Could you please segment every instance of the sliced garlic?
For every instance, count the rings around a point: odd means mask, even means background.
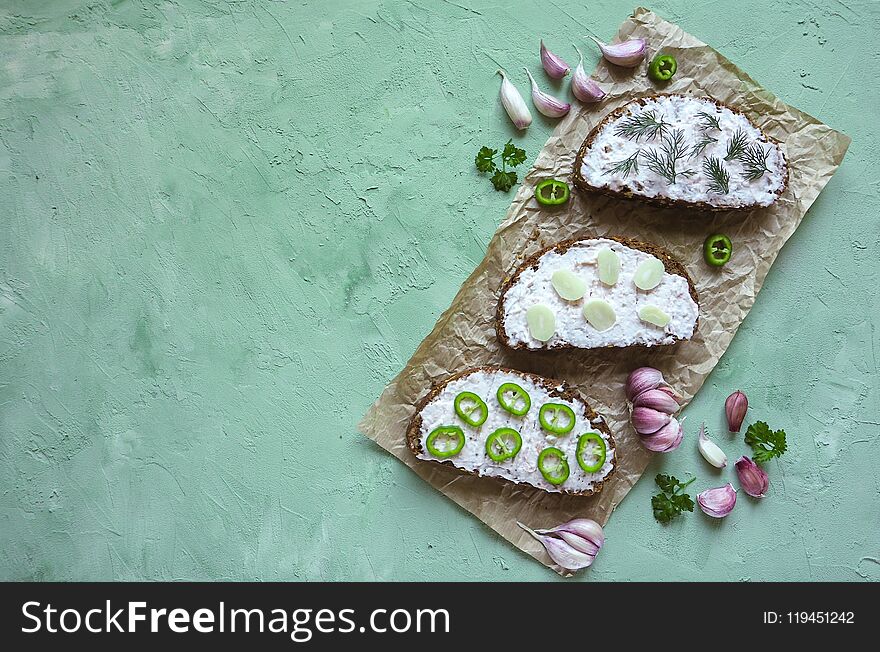
[[[526,320],[530,333],[533,338],[542,342],[548,341],[555,334],[555,316],[552,310],[544,304],[537,304],[529,308],[526,313]]]
[[[601,332],[610,329],[616,322],[616,315],[613,308],[607,301],[600,299],[592,299],[585,302],[583,309],[584,316],[587,320],[596,330]]]
[[[617,254],[609,248],[603,248],[597,253],[598,275],[601,282],[606,285],[612,286],[616,284],[619,278],[620,262]]]
[[[670,316],[655,305],[647,304],[639,308],[638,314],[640,319],[645,322],[661,327],[665,327],[670,322]]]
[[[554,288],[561,298],[568,301],[575,301],[581,299],[584,295],[586,291],[586,283],[580,278],[572,272],[564,269],[556,270],[552,275],[551,282]]]
[[[634,275],[633,281],[637,288],[646,291],[653,289],[661,282],[665,269],[663,263],[655,257],[650,256],[638,266]]]

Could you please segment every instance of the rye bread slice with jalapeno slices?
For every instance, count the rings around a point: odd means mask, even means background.
[[[743,211],[769,206],[781,196],[787,187],[789,171],[785,156],[779,143],[756,126],[741,112],[715,99],[673,94],[662,94],[634,100],[609,113],[588,135],[576,156],[573,176],[575,185],[582,190],[635,199],[662,206],[699,209],[711,211]]]
[[[604,418],[593,410],[577,390],[561,382],[536,375],[496,366],[482,366],[461,371],[436,384],[418,403],[406,434],[406,444],[417,458],[433,463],[444,464],[473,475],[526,485],[551,493],[589,496],[599,492],[615,471],[617,464],[617,450],[610,430]],[[455,398],[464,392],[478,396],[486,410],[471,401],[463,417],[456,411]],[[500,397],[497,390],[514,384],[525,396],[513,389]],[[548,449],[557,449],[544,454],[543,471],[539,467],[539,457]]]
[[[601,238],[570,239],[545,248],[531,256],[503,281],[496,310],[495,325],[499,341],[509,348],[530,350],[647,347],[666,345],[691,338],[696,331],[699,315],[699,303],[696,289],[683,264],[661,247],[627,238],[610,236]]]

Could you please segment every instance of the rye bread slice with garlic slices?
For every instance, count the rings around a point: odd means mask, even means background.
[[[499,366],[483,366],[463,370],[438,383],[419,401],[406,433],[406,443],[414,455],[421,460],[453,467],[464,473],[533,487],[550,493],[589,496],[598,493],[615,471],[617,464],[617,449],[610,430],[604,418],[592,409],[577,390],[559,381]]]
[[[577,154],[574,166],[574,183],[582,190],[635,199],[662,206],[700,209],[711,211],[743,211],[772,205],[787,188],[789,170],[785,156],[778,142],[766,134],[741,112],[714,99],[674,94],[664,94],[636,99],[611,112],[590,132]]]
[[[627,238],[610,236],[598,238],[570,239],[548,247],[531,256],[503,281],[496,310],[495,325],[499,341],[509,348],[530,350],[647,347],[673,344],[691,338],[698,328],[699,300],[694,284],[683,264],[659,246]]]

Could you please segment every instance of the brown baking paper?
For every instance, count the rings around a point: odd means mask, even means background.
[[[443,494],[465,508],[514,545],[561,574],[570,574],[552,563],[542,546],[516,525],[519,520],[532,527],[551,527],[575,517],[590,517],[603,525],[640,477],[653,454],[642,448],[628,421],[623,385],[630,369],[646,365],[660,369],[669,383],[690,401],[723,354],[752,305],[770,267],[842,159],[851,139],[777,99],[714,49],[647,10],[639,7],[621,26],[617,38],[642,37],[649,42],[649,58],[660,49],[681,61],[678,74],[663,91],[712,97],[744,112],[750,119],[782,144],[791,171],[787,190],[771,208],[742,212],[701,213],[652,207],[632,201],[575,191],[570,202],[560,211],[541,210],[533,198],[535,183],[548,177],[571,179],[575,154],[590,130],[609,112],[634,98],[656,92],[646,77],[644,64],[632,71],[601,64],[593,75],[609,93],[606,101],[596,108],[575,107],[561,122],[542,149],[490,243],[485,258],[468,279],[401,373],[390,383],[359,425],[361,431],[402,461]],[[405,445],[405,432],[417,402],[434,383],[461,369],[486,364],[497,364],[566,381],[577,387],[594,408],[606,417],[617,441],[618,470],[599,495],[591,497],[561,496],[500,481],[463,474],[443,465],[417,460]],[[701,313],[698,330],[693,340],[654,349],[534,352],[505,350],[497,341],[493,322],[499,287],[504,276],[537,250],[568,237],[623,235],[663,246],[685,264],[699,291]],[[731,235],[736,251],[730,263],[720,270],[710,269],[702,260],[702,238],[713,231]]]

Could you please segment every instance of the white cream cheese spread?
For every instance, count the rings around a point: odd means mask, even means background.
[[[599,238],[579,241],[562,253],[552,250],[540,257],[536,266],[524,269],[504,296],[503,327],[511,346],[525,344],[528,348],[537,349],[567,344],[578,348],[625,347],[637,344],[649,346],[669,344],[679,339],[692,338],[700,310],[690,294],[688,282],[683,276],[664,272],[658,285],[647,291],[635,287],[633,277],[640,264],[654,256],[610,239]],[[555,315],[555,333],[547,341],[540,341],[531,336],[526,317],[527,309],[536,304],[546,305]],[[587,291],[580,300],[568,301],[559,296],[552,283],[553,273],[561,269],[571,271],[586,283]],[[593,299],[603,299],[613,308],[616,320],[609,329],[598,331],[583,315],[584,303]],[[608,286],[599,280],[597,260],[598,252],[607,248],[619,255],[620,267],[616,283]],[[639,318],[639,311],[646,306],[656,306],[670,318],[663,328]]]
[[[783,153],[777,144],[769,140],[746,116],[702,98],[677,95],[650,97],[627,105],[622,114],[601,126],[584,156],[580,174],[590,186],[652,198],[665,198],[693,203],[704,202],[717,208],[735,208],[771,205],[786,182],[787,166]],[[676,173],[674,183],[650,165],[650,155],[664,156],[664,141],[677,132],[681,134],[680,158],[675,162]],[[662,123],[663,128],[621,132],[621,127],[631,123],[633,117],[649,118]],[[721,165],[721,174],[727,177],[725,193],[714,182],[705,165],[709,158]],[[758,169],[749,165],[749,153],[758,157]],[[737,137],[747,146],[730,148],[731,141]],[[627,159],[635,160],[637,165],[620,166]]]
[[[454,466],[483,476],[498,477],[531,485],[549,492],[571,491],[578,492],[588,491],[610,474],[616,462],[615,450],[608,436],[587,419],[584,405],[579,401],[567,401],[551,395],[547,389],[526,377],[508,372],[480,370],[450,382],[421,411],[422,422],[419,437],[422,452],[416,456],[421,459],[434,460],[426,445],[426,438],[436,427],[452,425],[461,427],[465,435],[465,445],[458,454],[448,459]],[[600,435],[607,445],[605,464],[595,473],[587,473],[579,465],[576,458],[576,450],[579,437],[589,431]],[[491,433],[502,427],[514,428],[522,436],[522,446],[515,458],[501,462],[494,462],[486,452],[486,440]],[[547,402],[566,405],[574,411],[576,421],[573,429],[565,435],[557,436],[542,429],[538,418],[540,407]],[[548,483],[537,466],[539,452],[548,447],[556,447],[564,452],[570,469],[570,476],[559,486]],[[464,391],[472,392],[481,397],[488,407],[487,420],[478,427],[472,427],[459,418],[454,409],[455,396]],[[505,382],[516,383],[529,394],[531,402],[530,410],[524,416],[514,416],[502,408],[496,397],[497,390]],[[594,424],[605,423],[598,416]]]

